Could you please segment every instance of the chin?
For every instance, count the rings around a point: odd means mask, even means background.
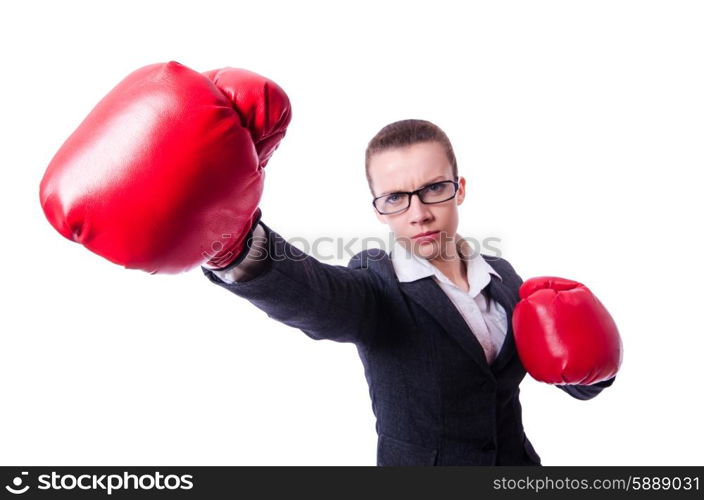
[[[417,251],[417,255],[418,255],[428,260],[435,260],[442,256],[438,244],[428,244],[424,245],[418,247]]]

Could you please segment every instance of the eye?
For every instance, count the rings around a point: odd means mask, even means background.
[[[431,184],[424,189],[426,189],[431,192],[436,191],[442,190],[445,186],[445,184],[441,182],[437,183]]]
[[[384,199],[384,203],[393,204],[398,203],[401,199],[402,198],[401,194],[397,193],[393,193],[389,195]]]

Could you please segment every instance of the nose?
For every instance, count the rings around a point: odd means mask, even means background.
[[[410,205],[407,211],[407,216],[409,217],[409,221],[414,224],[421,225],[432,220],[432,213],[429,205],[422,203],[417,194],[411,196]]]

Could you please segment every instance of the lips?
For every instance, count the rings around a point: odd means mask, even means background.
[[[429,231],[427,232],[418,234],[412,237],[413,239],[417,239],[426,237],[434,235],[440,232],[438,231]]]

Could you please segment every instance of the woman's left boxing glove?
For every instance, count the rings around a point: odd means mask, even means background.
[[[519,290],[520,300],[513,312],[512,322],[516,346],[520,359],[526,370],[536,380],[552,384],[568,384],[590,385],[614,377],[619,369],[622,359],[622,344],[616,324],[605,307],[588,288],[579,282],[557,277],[537,277],[524,281]]]

